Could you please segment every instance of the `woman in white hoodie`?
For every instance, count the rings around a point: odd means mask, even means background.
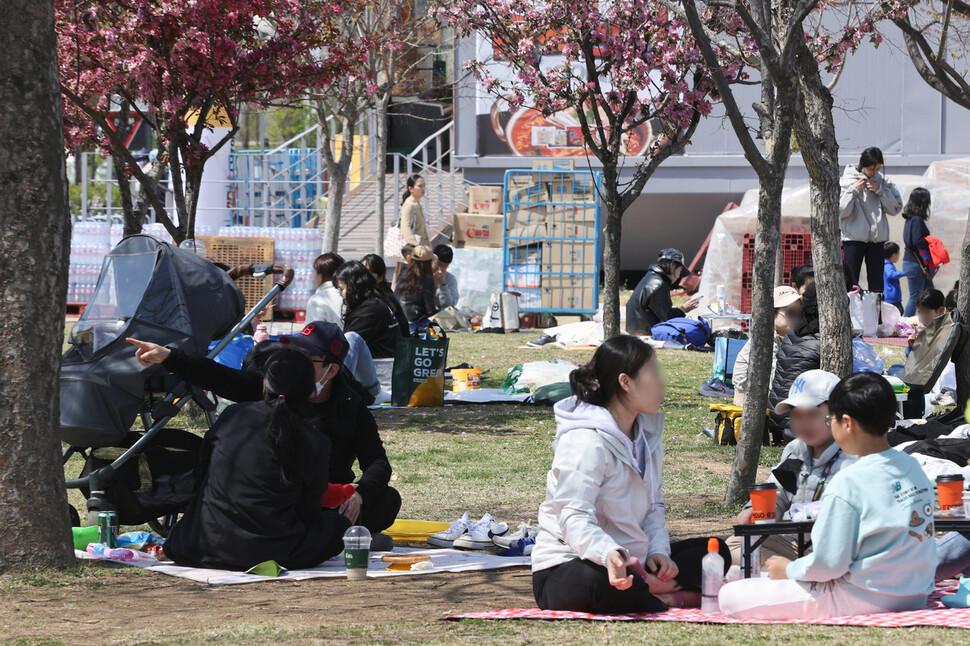
[[[546,498],[538,511],[539,532],[532,556],[533,584],[537,604],[543,609],[612,614],[661,611],[672,605],[700,605],[701,560],[707,550],[707,537],[671,543],[665,525],[664,501],[661,491],[663,413],[659,413],[665,389],[653,348],[632,335],[610,338],[599,347],[589,363],[570,374],[573,396],[555,405],[557,428],[552,466],[548,474]],[[720,553],[729,567],[731,554],[723,541],[719,541]]]
[[[863,262],[866,266],[869,291],[882,293],[884,286],[883,280],[884,258],[883,243],[889,239],[889,227],[886,215],[899,215],[903,205],[900,193],[893,183],[882,174],[884,156],[879,148],[872,147],[863,151],[858,165],[846,167],[841,180],[840,208],[841,212],[841,236],[844,259],[853,272],[854,284],[858,284]]]

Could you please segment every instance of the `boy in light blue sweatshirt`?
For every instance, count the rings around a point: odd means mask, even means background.
[[[858,455],[859,461],[836,474],[822,495],[822,509],[812,531],[813,553],[794,561],[775,555],[766,563],[772,580],[748,579],[724,585],[719,596],[721,612],[738,619],[812,619],[925,608],[927,596],[933,588],[937,557],[933,512],[934,490],[915,458],[889,447],[885,436],[895,419],[895,395],[885,378],[869,372],[854,374],[840,381],[829,396],[829,421],[835,441],[848,453]]]

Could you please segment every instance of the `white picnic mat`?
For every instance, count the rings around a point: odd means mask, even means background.
[[[493,570],[513,567],[530,566],[531,557],[501,557],[490,553],[440,549],[395,548],[393,554],[428,554],[434,569],[414,571],[386,571],[388,564],[380,559],[389,552],[375,552],[370,555],[369,578],[422,575],[438,572],[463,572]],[[226,585],[250,583],[265,581],[302,580],[321,578],[346,578],[346,573],[343,558],[339,557],[310,569],[290,571],[278,577],[269,577],[225,570],[198,568],[176,565],[170,562],[143,560],[136,563],[115,562],[211,585]],[[76,557],[90,559],[91,555],[76,549]]]

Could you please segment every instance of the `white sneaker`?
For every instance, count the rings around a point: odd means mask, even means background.
[[[391,401],[392,397],[391,393],[382,390],[375,396],[374,405],[381,405]]]
[[[518,527],[517,531],[513,533],[508,533],[504,535],[494,536],[492,540],[493,544],[498,547],[504,549],[508,549],[517,541],[521,539],[526,539],[535,538],[538,533],[538,528],[526,523],[521,523]]]
[[[472,522],[470,521],[468,512],[466,511],[461,518],[451,523],[448,529],[431,535],[427,541],[430,545],[440,547],[451,548],[456,540],[467,532]]]
[[[473,523],[469,526],[467,531],[453,542],[453,547],[458,548],[478,550],[487,548],[493,545],[493,538],[508,533],[509,528],[506,522],[497,522],[491,515],[486,513],[480,520]]]

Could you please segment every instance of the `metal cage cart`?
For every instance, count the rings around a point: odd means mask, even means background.
[[[503,279],[505,290],[519,292],[519,312],[538,312],[580,314],[596,313],[599,299],[600,247],[600,209],[598,197],[602,181],[602,174],[582,171],[541,170],[507,170],[504,179],[504,226]]]

